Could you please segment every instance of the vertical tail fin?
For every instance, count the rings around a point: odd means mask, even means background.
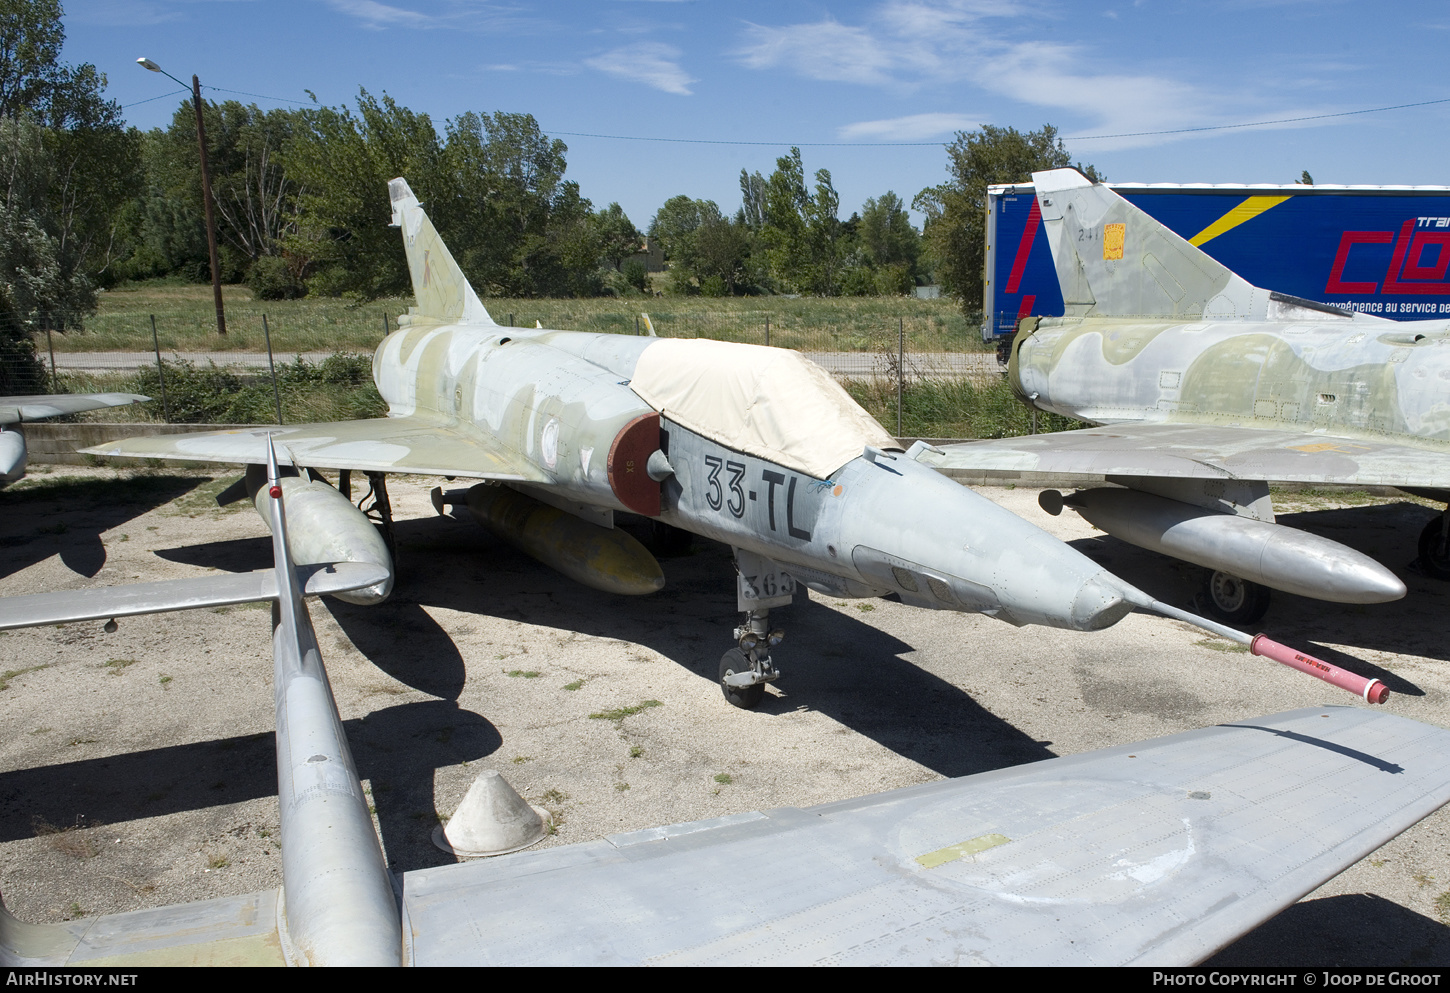
[[[495,324],[451,255],[405,180],[400,177],[389,181],[389,193],[392,206],[392,225],[402,228],[405,249],[417,306],[409,312],[421,318],[450,323]]]
[[[1070,168],[1032,174],[1037,197],[1063,294],[1067,316],[1110,316],[1196,318],[1265,317],[1269,293],[1258,289],[1102,184],[1095,184]]]

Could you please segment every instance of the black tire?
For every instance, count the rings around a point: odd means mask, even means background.
[[[722,691],[728,702],[737,707],[744,709],[755,709],[763,700],[765,688],[763,682],[746,687],[736,687],[725,684],[724,679],[728,674],[749,671],[751,666],[743,651],[738,648],[732,648],[722,655],[719,669]]]
[[[1263,618],[1270,604],[1271,592],[1268,588],[1222,572],[1208,572],[1200,599],[1203,609],[1210,616],[1223,622],[1243,626],[1254,624]]]
[[[645,545],[654,555],[662,557],[672,557],[685,555],[690,551],[694,535],[689,531],[669,525],[654,519],[648,519]]]
[[[1441,580],[1450,580],[1450,539],[1445,535],[1442,518],[1438,516],[1428,523],[1421,533],[1418,546],[1421,567],[1428,575]]]

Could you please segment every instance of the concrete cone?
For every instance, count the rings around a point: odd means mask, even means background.
[[[440,825],[432,832],[432,841],[442,849],[459,856],[486,856],[503,854],[526,848],[545,837],[551,816],[544,809],[529,805],[496,770],[485,770],[479,774],[446,826]]]

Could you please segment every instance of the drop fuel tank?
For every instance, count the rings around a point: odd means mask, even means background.
[[[1128,543],[1290,593],[1340,603],[1382,603],[1404,597],[1407,588],[1392,572],[1366,555],[1332,540],[1274,523],[1214,511],[1132,489],[1097,488],[1062,497],[1047,490],[1039,500],[1049,513],[1059,500],[1096,527]]]

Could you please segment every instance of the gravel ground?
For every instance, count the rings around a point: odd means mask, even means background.
[[[397,593],[379,608],[313,600],[313,616],[336,696],[391,865],[402,871],[453,861],[427,841],[432,825],[451,814],[478,771],[493,767],[559,821],[551,846],[638,828],[784,805],[804,806],[1321,703],[1354,703],[1347,694],[1229,647],[1185,625],[1137,614],[1096,635],[1009,626],[979,616],[923,611],[884,601],[845,602],[812,594],[779,614],[788,636],[777,657],[785,676],[753,713],[727,706],[714,677],[735,616],[728,548],[700,540],[692,554],[664,561],[667,589],[643,600],[612,597],[577,586],[465,523],[434,516],[422,478],[391,481],[400,549]],[[126,620],[110,635],[96,622],[0,634],[0,892],[19,918],[46,923],[280,886],[268,610],[242,607]],[[0,596],[269,567],[267,532],[248,504],[218,510],[211,498],[234,477],[43,466],[0,496]],[[1261,627],[1273,637],[1384,678],[1396,713],[1448,727],[1446,611],[1450,587],[1413,571],[1414,540],[1431,511],[1408,500],[1301,495],[1281,520],[1360,547],[1404,577],[1411,595],[1392,605],[1346,608],[1280,594]],[[1450,812],[1442,810],[1218,955],[1218,964],[1450,964]],[[1047,518],[1028,489],[982,491],[1166,601],[1189,604],[1196,571],[1099,535],[1073,514]]]

